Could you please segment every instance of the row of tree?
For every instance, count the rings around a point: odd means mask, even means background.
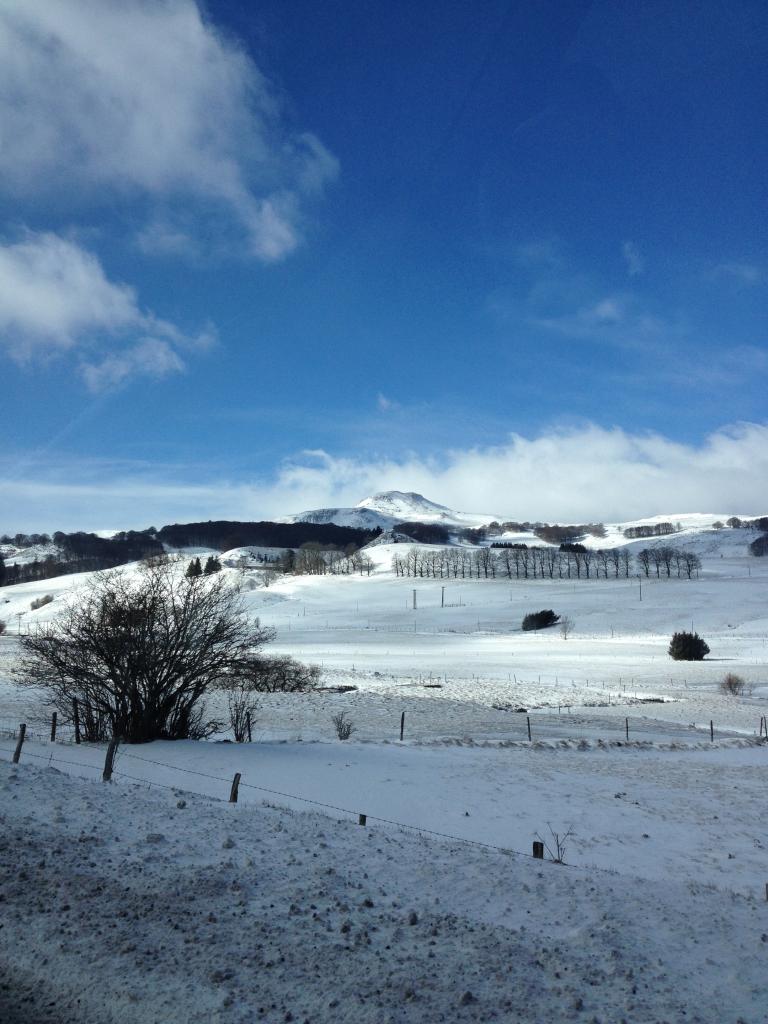
[[[41,546],[51,544],[51,537],[46,533],[34,533],[28,534],[22,533],[18,533],[12,536],[8,534],[4,534],[0,536],[0,545],[6,545],[13,546],[17,548],[27,548],[33,546]]]
[[[713,524],[713,528],[717,529],[721,529],[725,526],[735,529],[754,529],[764,531],[768,531],[768,516],[759,517],[754,519],[741,519],[740,517],[732,516],[723,523],[718,521]]]
[[[554,578],[588,578],[630,576],[632,567],[632,556],[624,549],[564,551],[549,546],[543,547],[520,544],[496,548],[487,547],[475,549],[460,547],[428,549],[411,547],[405,554],[393,556],[392,567],[397,576],[445,578],[493,578],[502,577],[519,579]]]
[[[680,532],[682,528],[680,524],[674,524],[670,522],[660,522],[656,524],[632,526],[624,529],[623,534],[626,538],[631,539],[648,538],[652,537],[665,536]]]
[[[290,550],[286,553],[282,563],[279,567],[283,571],[298,575],[349,575],[357,573],[370,576],[375,564],[368,554],[351,546],[344,550],[340,550],[333,546],[325,546],[313,543],[306,543],[296,551]]]
[[[698,574],[702,563],[694,552],[662,546],[641,551],[637,556],[637,569],[632,555],[626,548],[588,549],[576,544],[566,545],[561,549],[520,544],[496,548],[486,547],[473,550],[461,547],[427,549],[414,547],[393,556],[392,567],[397,577],[409,577],[454,579],[461,578],[557,579],[627,578],[638,570],[648,576],[654,571],[657,577],[674,575],[689,579]]]

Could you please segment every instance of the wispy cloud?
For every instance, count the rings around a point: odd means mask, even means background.
[[[212,226],[242,240],[241,248],[267,263],[282,259],[301,242],[305,202],[321,193],[338,172],[337,160],[313,133],[293,130],[281,98],[245,52],[232,39],[217,32],[193,0],[154,3],[119,0],[6,0],[0,9],[0,122],[5,143],[0,148],[0,175],[5,189],[23,198],[77,185],[77,203],[103,197],[104,188],[121,200],[143,199],[160,211],[164,230],[149,228],[141,237],[143,246],[178,251],[189,224],[179,230],[176,218],[188,223],[190,207],[203,219],[206,235]]]
[[[521,266],[528,269],[555,268],[560,266],[563,262],[563,246],[559,239],[551,237],[518,244],[514,250],[514,259]]]
[[[642,274],[645,268],[645,262],[638,246],[633,241],[625,241],[622,245],[622,255],[627,265],[627,270],[630,277],[633,277]]]
[[[623,520],[654,514],[706,511],[766,514],[765,481],[768,476],[768,423],[744,423],[719,429],[697,444],[682,444],[656,433],[635,433],[588,424],[565,430],[549,430],[529,438],[514,433],[498,446],[449,450],[429,459],[414,453],[369,460],[336,456],[321,450],[304,452],[285,463],[272,479],[209,479],[203,483],[163,467],[162,473],[127,473],[124,467],[100,464],[89,473],[87,467],[46,469],[37,461],[33,478],[14,479],[0,467],[0,530],[146,526],[153,522],[215,518],[263,518],[316,507],[353,504],[374,491],[386,489],[414,490],[458,510],[487,512],[508,517],[566,521]]]
[[[97,257],[73,241],[52,233],[26,233],[19,241],[0,243],[0,346],[21,363],[56,353],[71,352],[79,357],[85,382],[93,392],[118,385],[133,375],[147,375],[157,378],[182,370],[185,364],[179,352],[208,345],[216,335],[211,327],[196,336],[187,335],[175,325],[140,307],[135,291],[126,284],[110,281]]]
[[[756,264],[745,262],[724,262],[717,265],[712,273],[717,277],[727,278],[734,282],[744,286],[752,286],[760,284],[768,280],[768,274],[764,268]]]
[[[574,311],[551,316],[534,315],[529,318],[531,323],[569,338],[606,343],[628,348],[634,348],[660,344],[663,339],[673,337],[679,330],[661,318],[643,309],[636,297],[628,293],[606,295],[582,305]]]
[[[377,396],[376,406],[379,411],[385,413],[398,410],[400,408],[399,403],[380,392]]]

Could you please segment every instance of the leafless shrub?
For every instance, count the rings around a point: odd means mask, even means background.
[[[728,672],[720,683],[720,688],[723,693],[734,696],[741,696],[752,692],[752,688],[748,686],[744,678],[734,673]]]
[[[95,734],[108,722],[107,736],[120,736],[124,742],[145,742],[160,738],[203,738],[219,727],[220,723],[206,720],[204,698],[226,673],[236,673],[241,665],[253,658],[260,645],[274,637],[274,631],[252,626],[245,617],[237,595],[223,576],[189,579],[179,574],[173,564],[140,565],[137,575],[119,570],[96,574],[77,602],[65,608],[64,614],[34,634],[21,639],[21,654],[12,671],[20,685],[43,688],[51,705],[63,719],[71,713],[73,699],[77,699],[82,717],[90,713]]]
[[[288,693],[313,691],[319,685],[321,670],[319,666],[300,662],[287,655],[264,656],[257,653],[243,659],[232,670],[230,674],[222,678],[221,687],[228,691],[235,686],[241,686],[255,693]]]
[[[340,712],[331,718],[339,740],[348,740],[352,734],[356,729],[351,719],[347,719],[346,712]]]
[[[566,615],[561,617],[560,624],[560,633],[563,639],[566,641],[574,626],[574,620],[569,616]]]
[[[248,737],[248,731],[249,719],[253,720],[259,707],[259,703],[255,695],[255,691],[241,684],[229,689],[227,695],[228,700],[229,722],[236,742],[243,743]]]
[[[52,594],[47,594],[32,601],[30,605],[31,610],[36,610],[53,602],[54,598]]]
[[[6,630],[7,626],[6,622],[2,620],[0,620],[0,635],[4,635],[3,634]]]
[[[575,836],[574,826],[570,824],[564,833],[555,832],[549,823],[547,823],[550,835],[550,840],[549,842],[537,832],[535,835],[538,840],[542,842],[548,857],[554,863],[565,864],[565,857],[568,841]]]

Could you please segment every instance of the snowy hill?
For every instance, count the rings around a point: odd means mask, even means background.
[[[337,525],[371,529],[378,526],[385,530],[401,522],[439,523],[447,526],[464,527],[474,527],[486,525],[498,518],[494,515],[457,512],[430,500],[418,493],[394,490],[377,493],[363,499],[355,507],[341,507],[310,510],[286,517],[279,521],[288,522],[332,523]]]

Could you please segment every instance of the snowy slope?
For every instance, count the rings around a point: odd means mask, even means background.
[[[356,506],[349,508],[329,508],[302,512],[281,520],[287,522],[333,523],[337,525],[369,529],[380,527],[385,530],[400,522],[414,522],[435,523],[457,527],[472,527],[486,525],[494,520],[496,516],[457,512],[430,500],[415,492],[403,492],[394,490],[378,493],[363,499]]]
[[[765,903],[670,874],[652,881],[511,856],[500,850],[411,833],[377,822],[334,821],[318,813],[297,813],[267,805],[229,804],[172,790],[71,779],[54,769],[1,764],[0,769],[0,877],[4,925],[0,930],[0,1020],[58,1024],[232,1024],[306,1022],[349,1024],[426,1024],[500,1021],[547,1024],[568,1020],[645,1023],[664,1021],[763,1023],[768,942]],[[637,835],[632,846],[650,843]]]

